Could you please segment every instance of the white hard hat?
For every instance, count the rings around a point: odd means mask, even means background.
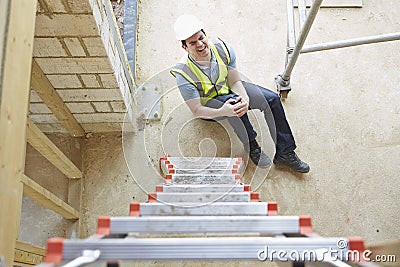
[[[184,14],[184,15],[179,16],[174,25],[174,29],[176,36],[177,40],[185,40],[202,29],[204,28],[204,26],[202,22],[196,17],[192,15]]]

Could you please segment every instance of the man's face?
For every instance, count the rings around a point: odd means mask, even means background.
[[[187,39],[186,40],[186,46],[181,46],[197,61],[208,61],[210,58],[210,49],[208,43],[208,39],[206,35],[201,31],[199,31]]]

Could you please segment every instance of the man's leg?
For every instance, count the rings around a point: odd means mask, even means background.
[[[271,136],[275,143],[276,147],[276,153],[274,159],[274,163],[278,166],[287,166],[295,171],[304,173],[309,171],[309,166],[300,160],[294,151],[296,147],[295,141],[289,125],[287,121],[283,107],[278,94],[260,86],[246,82],[242,82],[245,88],[249,97],[250,101],[249,105],[251,109],[258,109],[264,112],[264,116],[270,131]]]
[[[249,152],[250,159],[257,165],[264,168],[271,166],[272,162],[268,157],[261,149],[256,140],[257,133],[255,131],[249,119],[247,113],[241,117],[221,117],[213,119],[216,121],[224,119],[228,119],[227,120],[240,140],[243,144],[245,150]],[[230,94],[228,95],[218,96],[212,99],[207,102],[206,106],[213,108],[219,108],[229,99],[238,97],[234,94]]]

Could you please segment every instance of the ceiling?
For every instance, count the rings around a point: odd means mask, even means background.
[[[132,98],[135,87],[130,69],[112,10],[111,3],[107,0],[38,0],[33,53],[33,61],[29,118],[44,132],[68,132],[72,135],[79,136],[89,132],[98,132],[119,131],[124,120],[126,109]]]

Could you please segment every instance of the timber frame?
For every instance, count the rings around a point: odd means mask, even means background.
[[[30,86],[34,89],[42,98],[72,136],[84,136],[84,130],[75,119],[35,61],[32,57],[33,35],[36,6],[32,0],[29,10],[20,6],[27,3],[21,0],[10,3],[10,17],[7,41],[15,40],[13,49],[7,42],[3,60],[5,60],[2,81],[1,124],[2,128],[0,141],[2,166],[1,171],[3,179],[1,189],[1,211],[7,211],[8,216],[0,216],[1,242],[0,250],[5,256],[7,267],[12,264],[35,265],[43,261],[45,253],[45,249],[28,243],[17,240],[22,202],[22,194],[27,196],[49,209],[70,220],[79,220],[80,212],[75,209],[54,194],[37,183],[22,172],[24,168],[26,141],[30,144],[67,177],[73,179],[82,178],[82,171],[27,117],[28,111]],[[16,13],[23,10],[27,13],[25,17],[30,17],[32,27],[19,30],[17,26],[19,17]],[[21,80],[15,77],[26,77]],[[31,41],[24,45],[25,40]],[[15,45],[18,40],[21,45]],[[16,63],[10,65],[10,61]]]
[[[0,208],[2,212],[2,216],[0,216],[0,250],[4,257],[6,266],[12,266],[16,244],[16,240],[18,235],[22,201],[22,188],[21,179],[25,161],[26,135],[26,125],[29,100],[30,77],[34,32],[36,5],[36,1],[12,0],[2,2],[0,10],[2,20],[0,26],[3,34],[0,46],[1,54],[1,69],[0,73],[1,89],[0,116],[0,160],[1,164],[0,171],[1,176],[0,197]],[[25,23],[21,25],[20,20],[23,16]]]
[[[5,266],[20,265],[28,266],[36,265],[44,260],[45,249],[19,240],[22,198],[26,196],[71,222],[66,230],[66,237],[79,234],[81,213],[79,209],[82,190],[82,179],[84,175],[81,166],[82,152],[78,149],[72,151],[68,157],[44,132],[63,132],[74,138],[84,138],[88,132],[120,131],[127,111],[132,116],[132,96],[136,88],[112,9],[111,2],[107,0],[90,1],[86,0],[57,1],[49,0],[6,0],[0,2],[0,170],[1,177],[0,187],[0,266],[5,260]],[[62,177],[53,177],[56,179],[67,178],[68,182],[67,196],[63,199],[40,184],[37,177],[27,175],[24,171],[27,143],[31,146],[56,168]]]

